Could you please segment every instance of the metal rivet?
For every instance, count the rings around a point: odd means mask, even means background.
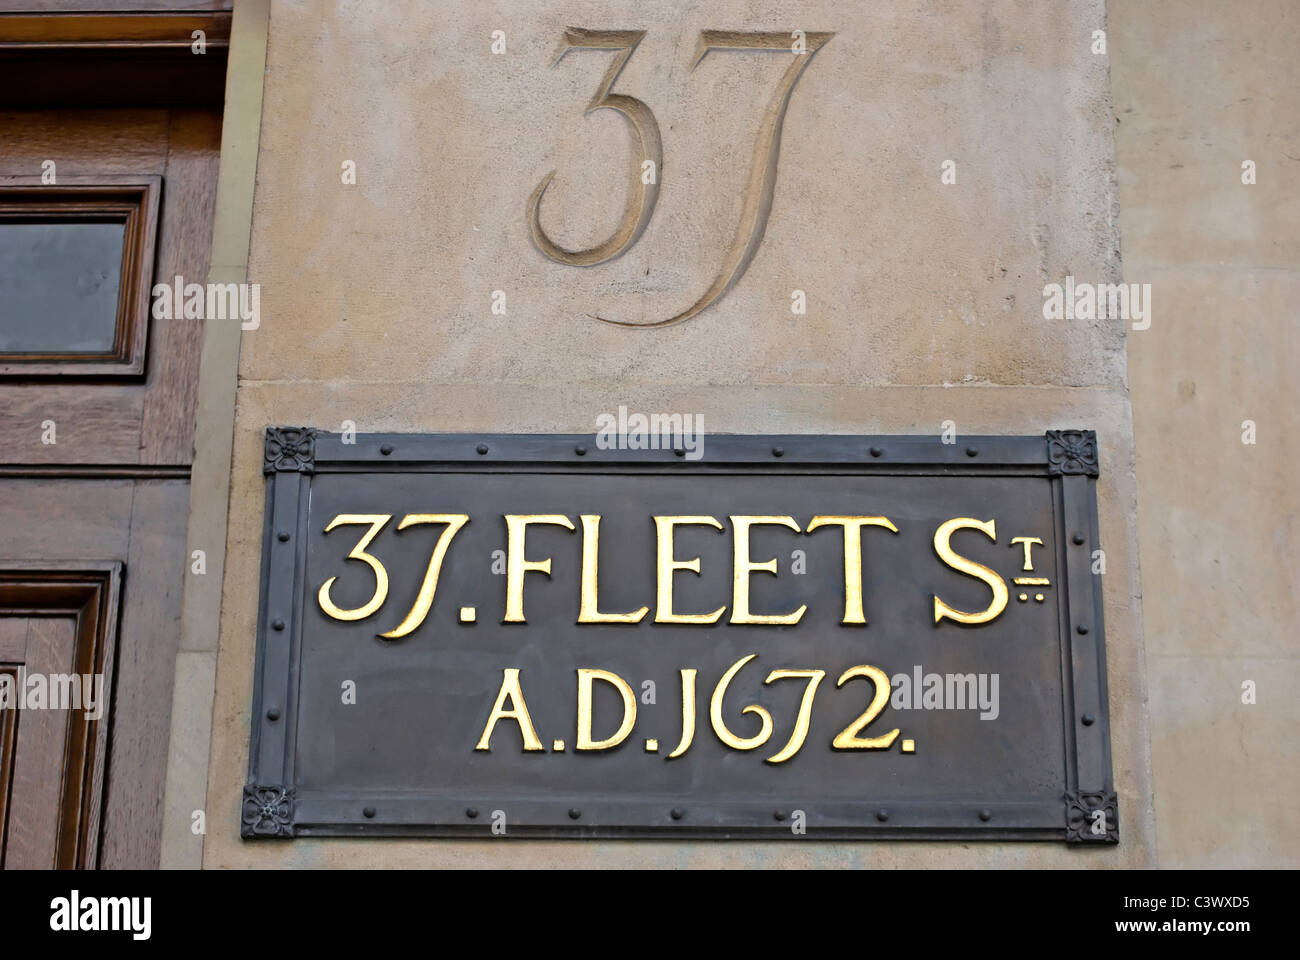
[[[684,457],[686,452],[683,448],[678,447],[674,449],[674,454],[679,457]]]
[[[878,447],[871,447],[869,451],[872,457],[880,457],[882,454],[882,449]]]
[[[581,811],[576,808],[571,808],[568,813],[569,817],[574,820],[579,819],[581,815]]]
[[[1074,544],[1081,545],[1085,543],[1085,536],[1081,533],[1075,533],[1072,538]]]
[[[977,448],[973,447],[966,447],[966,454],[970,457],[975,457],[979,454]]]
[[[280,531],[278,534],[278,540],[281,542],[287,542],[290,538],[289,532],[285,531]]]
[[[479,444],[476,449],[479,455],[486,455],[489,449],[486,444]]]
[[[1077,634],[1078,633],[1081,635],[1086,635],[1089,631],[1088,625],[1081,624],[1076,627]]]
[[[272,721],[276,721],[281,717],[281,713],[278,707],[271,707],[266,714],[267,718]]]
[[[779,822],[784,820],[785,816],[784,812],[780,811],[774,811],[774,819]]]
[[[774,447],[772,450],[772,455],[778,458],[784,456],[784,449],[781,447]]]
[[[278,631],[282,631],[285,626],[285,622],[281,619],[277,619],[272,622],[272,626],[274,630]]]
[[[882,809],[877,811],[876,816],[877,820],[881,822],[886,822],[889,818],[889,813],[886,809]]]
[[[1095,717],[1091,714],[1085,713],[1082,717],[1082,721],[1084,725],[1089,726],[1093,725],[1095,722]]]
[[[580,445],[575,447],[575,454],[579,456],[584,456],[587,452],[587,447]]]
[[[992,819],[992,812],[987,809],[981,809],[978,815],[980,820],[986,822]]]
[[[468,818],[472,819],[477,818],[478,814],[478,810],[471,807],[466,809],[465,813]]]
[[[363,809],[363,815],[367,818],[373,818],[376,814],[376,809],[372,806],[368,806]]]
[[[682,808],[678,807],[672,809],[670,813],[672,819],[679,820],[683,818],[685,812]]]
[[[393,446],[389,444],[385,444],[380,447],[381,454],[386,456],[391,454],[393,450]]]

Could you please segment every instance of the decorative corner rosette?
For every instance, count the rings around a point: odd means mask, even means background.
[[[294,789],[279,786],[246,784],[244,788],[241,824],[241,836],[245,838],[291,838],[294,834]]]
[[[313,474],[315,465],[315,440],[318,430],[310,428],[268,427],[266,431],[264,459],[264,473],[268,474],[283,471],[297,472]]]
[[[1096,433],[1090,430],[1063,430],[1046,432],[1049,472],[1051,476],[1066,475],[1085,475],[1091,477],[1099,477],[1099,468]]]
[[[1085,844],[1096,843],[1115,844],[1119,843],[1117,796],[1113,793],[1084,793],[1072,792],[1065,795],[1066,807],[1066,841],[1072,844]]]

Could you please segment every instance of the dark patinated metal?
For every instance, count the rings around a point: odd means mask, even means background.
[[[1081,844],[1118,842],[1117,802],[1112,778],[1100,575],[1095,575],[1097,442],[1091,430],[1051,431],[1044,437],[975,437],[946,445],[939,437],[708,436],[701,459],[688,459],[680,445],[644,450],[606,449],[586,436],[393,435],[345,437],[307,428],[268,429],[264,467],[268,479],[249,770],[241,822],[244,837],[422,836],[763,838],[793,835],[850,839],[1057,839]],[[864,625],[845,625],[841,533],[754,529],[750,551],[755,562],[777,557],[778,573],[752,576],[752,607],[759,614],[809,607],[796,625],[655,624],[654,514],[792,515],[803,528],[814,514],[888,515],[899,531],[870,530],[863,538]],[[608,612],[652,608],[640,624],[577,624],[581,530],[531,528],[527,559],[552,558],[552,576],[526,576],[526,624],[502,622],[506,578],[491,569],[506,545],[506,514],[601,514],[600,604]],[[872,685],[859,678],[836,688],[842,670],[869,663],[889,674],[998,675],[998,717],[967,709],[886,709],[863,734],[902,730],[890,750],[833,751],[830,740],[866,708]],[[574,752],[577,668],[609,669],[638,694],[636,727],[625,742],[608,751]],[[997,540],[960,532],[953,549],[1001,574],[1012,596],[998,620],[979,626],[932,622],[933,595],[968,611],[988,603],[987,586],[942,564],[931,542],[937,525],[955,516],[997,521]],[[731,602],[732,534],[699,527],[679,532],[677,558],[702,558],[702,574],[676,577],[676,609],[701,613]],[[348,623],[325,616],[316,593],[331,576],[341,606],[359,607],[376,587],[372,570],[348,556],[365,527],[323,532],[338,513],[393,515],[369,547],[390,575],[389,600],[372,616]],[[412,607],[439,528],[396,529],[405,514],[450,512],[472,517],[446,554],[431,614],[417,630],[399,639],[380,638]],[[525,753],[514,721],[499,723],[490,752],[474,751],[507,669],[515,667],[544,751]],[[775,732],[759,750],[726,747],[710,728],[710,695],[726,668],[752,652],[756,658],[736,675],[724,698],[725,723],[740,737],[757,733],[758,721],[741,707],[759,703],[771,712]],[[824,671],[803,749],[783,764],[766,762],[790,737],[804,684],[763,678],[776,669]],[[695,740],[682,757],[665,759],[680,735],[682,668],[697,669]],[[614,689],[597,686],[593,706],[599,736],[612,735],[621,707]],[[1024,553],[1011,537],[1040,537],[1033,574],[1049,585],[1017,587]],[[803,551],[806,573],[793,573],[794,551]],[[478,617],[461,623],[460,608],[473,606]]]

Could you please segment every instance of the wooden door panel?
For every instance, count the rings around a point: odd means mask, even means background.
[[[220,143],[220,111],[214,108],[180,107],[164,110],[0,111],[0,186],[40,186],[43,162],[54,160],[58,182],[161,177],[162,190],[149,283],[206,282]],[[192,461],[193,425],[203,321],[196,319],[155,319],[150,315],[139,318],[148,328],[143,374],[133,380],[75,383],[55,377],[0,377],[0,463],[38,465],[136,464],[185,465]],[[56,442],[49,443],[41,424],[54,421]]]
[[[4,839],[7,833],[7,812],[13,772],[18,711],[10,709],[0,709],[0,870],[4,865]],[[26,656],[27,620],[26,616],[0,616],[0,675],[17,689],[18,669]]]
[[[49,698],[43,708],[17,709],[9,720],[12,731],[2,857],[5,868],[96,867],[99,861],[101,814],[122,588],[122,564],[110,562],[0,561],[0,621],[10,621],[0,633],[11,656],[17,651],[18,620],[24,637],[21,660],[8,661],[5,666],[44,676],[48,690],[51,675],[89,675],[101,693],[93,713],[88,702],[55,705]],[[16,691],[27,704],[25,684]]]
[[[8,828],[8,811],[16,746],[16,730],[18,714],[16,710],[4,709],[0,711],[0,869],[4,869],[4,852]],[[16,685],[18,681],[18,670],[16,666],[0,663],[0,679],[5,679]]]
[[[0,617],[0,665],[21,663],[25,655],[26,645],[26,617],[10,616]]]
[[[108,745],[108,781],[104,792],[99,865],[109,868],[147,868],[157,865],[161,842],[162,806],[170,725],[171,689],[179,630],[182,594],[190,563],[185,547],[189,485],[186,480],[0,479],[0,571],[9,557],[39,564],[41,556],[76,565],[78,558],[91,557],[120,562],[126,571],[122,591],[119,660],[125,667],[118,673],[113,703],[113,736]],[[6,620],[0,617],[0,663],[4,662]]]
[[[40,709],[13,710],[16,729],[13,767],[9,791],[7,825],[1,855],[5,869],[49,869],[56,866],[54,854],[58,848],[65,751],[71,718],[68,710]],[[27,643],[23,663],[29,675],[67,673],[75,668],[76,620],[69,616],[47,617],[12,617],[25,623]]]

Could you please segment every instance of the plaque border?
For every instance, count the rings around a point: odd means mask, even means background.
[[[1079,846],[1113,845],[1119,842],[1118,806],[1112,771],[1102,585],[1093,568],[1099,533],[1095,483],[1100,471],[1095,431],[1059,430],[1036,436],[972,436],[950,444],[935,436],[786,435],[709,434],[704,457],[692,460],[684,449],[601,449],[590,434],[377,434],[346,436],[308,427],[280,427],[266,429],[263,469],[267,480],[248,776],[243,791],[240,833],[245,839],[284,839],[315,836],[492,837],[490,811],[480,809],[481,798],[346,790],[299,790],[294,782],[301,634],[310,590],[305,582],[308,507],[313,476],[332,473],[396,473],[436,467],[442,471],[619,472],[686,474],[759,472],[776,466],[781,474],[852,472],[865,475],[994,476],[1042,477],[1052,484],[1058,576],[1064,580],[1058,630],[1065,725],[1064,784],[1060,799],[984,801],[937,797],[827,802],[808,812],[806,836],[824,839],[1056,840]],[[789,810],[774,809],[772,802],[694,803],[687,798],[677,807],[644,800],[604,799],[581,808],[556,799],[511,800],[510,838],[763,839],[790,837]]]

